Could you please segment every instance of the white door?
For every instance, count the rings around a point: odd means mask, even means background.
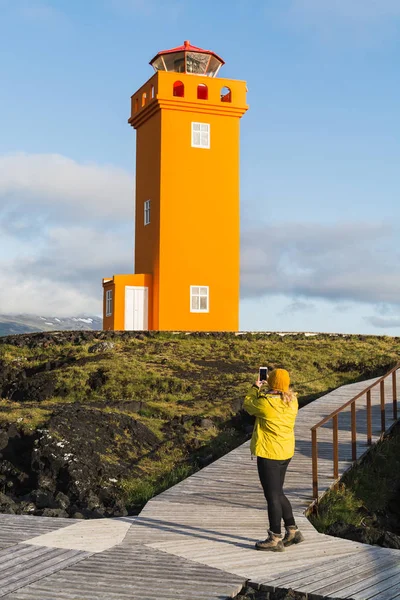
[[[148,287],[125,286],[125,330],[148,330]]]

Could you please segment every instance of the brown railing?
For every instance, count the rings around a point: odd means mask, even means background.
[[[357,460],[357,442],[356,419],[356,401],[366,395],[367,427],[367,444],[372,445],[372,424],[371,391],[373,388],[379,386],[380,396],[380,410],[381,420],[380,433],[382,434],[386,431],[385,414],[385,380],[391,376],[392,382],[393,419],[397,421],[397,400],[396,373],[400,366],[400,362],[385,375],[344,404],[311,428],[312,450],[312,465],[313,495],[314,499],[318,499],[318,451],[317,430],[332,419],[333,441],[333,478],[338,480],[339,474],[338,464],[339,460],[338,421],[338,414],[351,405],[351,438],[352,460],[353,462]]]

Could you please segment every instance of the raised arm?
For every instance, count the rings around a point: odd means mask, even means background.
[[[259,395],[259,388],[254,384],[250,389],[245,398],[243,406],[243,409],[251,415],[253,415],[259,418],[266,418],[267,414],[268,402],[265,397]]]

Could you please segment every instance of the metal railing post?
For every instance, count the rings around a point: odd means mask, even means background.
[[[385,395],[384,380],[381,380],[380,385],[380,402],[381,422],[381,433],[382,435],[385,431]]]
[[[397,370],[394,370],[392,374],[392,389],[393,409],[393,419],[397,421],[397,380],[396,378],[397,374]]]

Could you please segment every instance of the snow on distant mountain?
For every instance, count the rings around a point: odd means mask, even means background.
[[[0,336],[25,333],[29,333],[43,331],[82,330],[102,330],[102,318],[95,316],[90,316],[85,315],[73,317],[52,317],[46,316],[21,314],[17,315],[5,314],[0,314]]]

